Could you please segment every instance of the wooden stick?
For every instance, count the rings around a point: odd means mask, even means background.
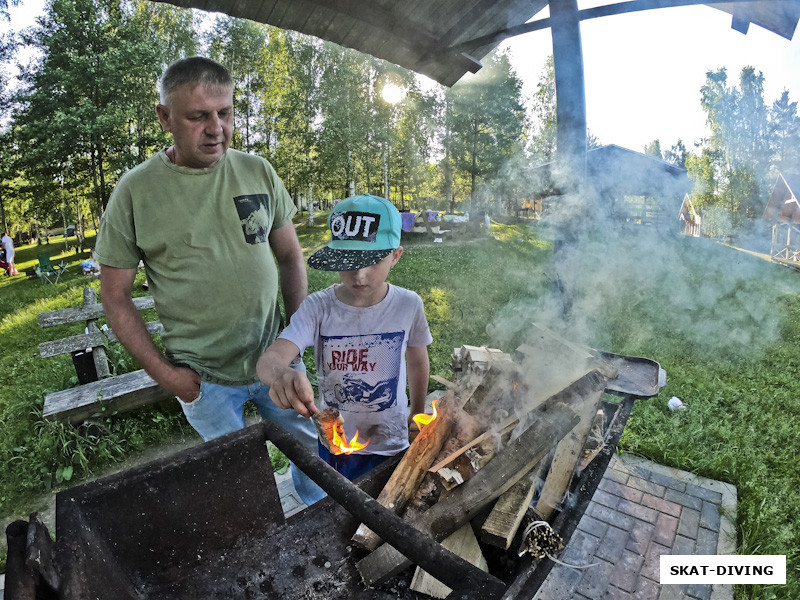
[[[586,401],[577,408],[580,422],[558,445],[540,497],[535,510],[543,520],[549,520],[566,492],[592,425],[606,385],[607,379],[595,371],[582,379],[578,383],[584,390]]]
[[[506,419],[497,429],[485,432],[455,452],[451,454],[431,467],[430,471],[436,474],[440,479],[443,486],[448,490],[470,479],[478,470],[492,459],[501,445],[507,442],[513,430],[519,422],[517,417]]]
[[[456,397],[449,391],[437,404],[437,418],[423,428],[409,447],[377,499],[380,504],[396,514],[400,514],[415,494],[426,472],[438,455],[443,445],[449,436],[453,425]],[[352,538],[353,542],[364,549],[373,550],[381,544],[381,538],[362,523]]]
[[[488,565],[470,524],[466,524],[442,541],[441,545],[484,571],[488,571]],[[418,566],[410,585],[411,590],[425,594],[434,598],[446,598],[453,590],[419,567]]]
[[[580,421],[574,411],[563,403],[546,409],[542,409],[538,419],[521,435],[506,446],[493,460],[490,467],[482,469],[469,481],[454,490],[412,523],[418,530],[431,536],[440,542],[479,513],[481,509],[501,495],[529,472],[549,451],[552,446],[572,429]],[[365,583],[369,587],[381,584],[410,565],[412,561],[389,544],[385,544],[357,563],[357,567]]]
[[[481,539],[485,542],[497,547],[507,550],[511,543],[533,498],[536,482],[531,479],[523,479],[499,498],[481,529]]]

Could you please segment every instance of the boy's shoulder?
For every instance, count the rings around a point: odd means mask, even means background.
[[[420,298],[419,294],[414,291],[410,289],[394,285],[395,284],[389,284],[390,288],[394,288],[396,294],[409,297],[416,298]]]

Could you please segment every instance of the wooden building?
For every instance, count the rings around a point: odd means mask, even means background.
[[[676,229],[674,214],[679,210],[681,201],[693,188],[685,169],[657,158],[612,144],[590,149],[586,153],[586,184],[595,203],[591,213],[594,219],[604,219],[609,223],[653,226],[663,231]],[[543,212],[557,211],[564,192],[557,181],[558,177],[554,163],[548,163],[535,168],[533,179],[537,184],[536,195],[544,200]]]
[[[684,198],[680,211],[679,218],[683,225],[683,234],[687,236],[697,237],[701,237],[702,233],[701,220],[701,215],[694,207],[691,201],[690,195],[687,193]]]
[[[800,213],[800,175],[794,174],[780,174],[773,188],[762,218],[772,224],[772,238],[770,256],[773,261],[800,268]]]

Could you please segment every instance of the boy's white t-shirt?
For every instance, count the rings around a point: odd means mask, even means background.
[[[358,430],[358,442],[370,441],[367,447],[356,453],[386,455],[394,455],[408,447],[408,401],[406,391],[406,347],[428,346],[432,341],[421,298],[415,292],[389,284],[387,296],[378,304],[368,307],[356,307],[345,304],[336,298],[333,286],[308,296],[291,318],[291,322],[279,336],[294,343],[302,351],[313,344],[319,380],[320,409],[331,407],[338,409],[344,418],[344,430],[349,442]]]

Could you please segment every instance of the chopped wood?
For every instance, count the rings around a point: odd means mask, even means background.
[[[456,406],[453,417],[453,426],[449,437],[434,462],[438,464],[473,440],[485,430],[485,426],[480,423],[473,417]],[[416,509],[420,513],[425,511],[436,502],[443,493],[447,493],[447,489],[442,484],[440,478],[429,469],[413,498],[409,503],[408,510]],[[456,404],[460,404],[460,399],[456,397]]]
[[[488,369],[494,362],[501,361],[510,361],[510,355],[505,353],[498,349],[490,348],[484,346],[480,347],[465,345],[459,348],[455,348],[451,356],[451,368],[456,375],[457,380],[474,373],[480,373]]]
[[[539,463],[552,447],[579,422],[577,414],[565,404],[543,407],[531,426],[494,457],[490,467],[481,469],[471,480],[458,487],[411,523],[419,530],[441,541],[477,515],[482,509],[509,489]],[[369,587],[381,584],[410,565],[411,561],[389,544],[385,544],[357,563],[357,567],[365,583]]]
[[[518,385],[521,379],[517,365],[510,361],[496,361],[487,369],[483,372],[480,381],[464,405],[464,411],[484,419],[491,419],[493,410],[507,410],[512,408],[515,404],[512,392]]]
[[[539,500],[536,506],[536,511],[543,520],[549,520],[553,513],[560,503],[568,488],[596,414],[608,379],[594,371],[581,379],[574,387],[578,389],[585,401],[575,407],[580,420],[573,430],[559,442]]]
[[[492,459],[501,446],[507,442],[518,422],[518,418],[509,418],[498,429],[485,432],[431,467],[430,471],[436,474],[441,480],[442,485],[448,490],[468,480],[482,467]]]
[[[488,565],[470,524],[468,523],[442,541],[441,545],[484,571],[488,572]],[[410,584],[411,590],[436,598],[445,598],[451,593],[452,589],[439,581],[418,566]]]
[[[580,474],[605,446],[604,435],[605,412],[602,408],[597,411],[595,416],[587,439],[576,468],[576,474]]]
[[[458,389],[458,385],[455,383],[443,377],[436,375],[431,375],[429,378],[443,385],[448,389]]]
[[[344,420],[339,411],[334,408],[327,408],[322,411],[313,415],[312,420],[318,432],[318,438],[328,451],[336,455],[343,453],[334,440],[338,438],[340,440],[345,440],[345,435],[343,426]]]
[[[481,539],[485,542],[505,550],[509,548],[530,504],[534,494],[536,483],[532,478],[524,478],[516,484],[499,498],[481,529]]]
[[[422,429],[407,450],[377,499],[380,504],[397,514],[401,514],[416,493],[428,469],[439,454],[453,427],[456,398],[452,392],[448,392],[437,404],[437,417]],[[362,523],[352,538],[355,544],[363,548],[373,550],[381,544],[381,538]]]

